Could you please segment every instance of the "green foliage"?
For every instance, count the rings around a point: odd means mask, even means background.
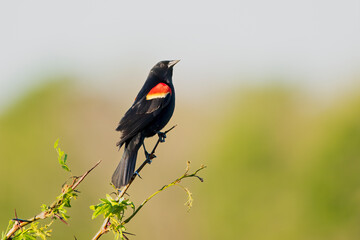
[[[7,233],[12,227],[15,223],[13,220],[10,220],[8,224],[8,226],[5,231],[2,231],[1,240],[6,240],[6,235]]]
[[[72,182],[70,185],[66,184],[61,188],[61,193],[51,205],[41,204],[41,212],[34,217],[30,219],[24,221],[15,219],[10,221],[9,225],[6,231],[2,233],[2,239],[7,239],[6,234],[14,228],[15,230],[12,234],[11,238],[15,240],[33,240],[40,239],[44,240],[50,237],[52,230],[48,228],[50,227],[53,221],[46,225],[40,226],[38,221],[44,219],[50,218],[51,219],[58,219],[65,223],[71,217],[67,215],[67,208],[71,208],[71,200],[76,199],[77,195],[73,188],[74,184],[76,183],[77,177],[72,177]],[[67,156],[58,146],[59,139],[55,142],[54,147],[58,154],[58,158],[60,165],[67,171],[71,171],[66,164]]]
[[[71,203],[70,205],[71,199],[76,199],[77,195],[73,190],[71,187],[66,187],[64,188],[63,189],[63,193],[57,197],[57,201],[55,205],[52,205],[55,207],[50,207],[50,213],[48,214],[52,214],[62,220],[66,220],[71,216],[66,215],[67,211],[66,207],[67,208],[71,208]]]
[[[41,227],[39,227],[39,222],[32,222],[29,227],[25,228],[20,231],[16,232],[13,237],[14,240],[18,239],[19,240],[35,240],[40,238],[40,239],[44,240],[48,239],[46,238],[51,236],[52,229],[48,229],[51,225],[54,222],[51,222],[48,224]]]
[[[125,210],[130,206],[135,212],[135,205],[129,199],[121,198],[119,200],[113,199],[110,195],[106,194],[106,198],[104,199],[100,199],[101,203],[89,207],[94,211],[92,217],[92,219],[96,218],[97,216],[102,215],[106,218],[110,218],[110,224],[109,228],[114,234],[117,240],[119,237],[124,240],[124,236],[123,233],[126,229],[122,221],[124,214]]]
[[[71,171],[66,162],[67,162],[67,154],[58,147],[59,140],[58,138],[54,144],[54,148],[58,154],[58,161],[62,168],[67,171],[70,172],[71,172]]]
[[[166,185],[165,185],[157,191],[155,192],[142,202],[142,204],[137,208],[133,214],[124,221],[124,223],[128,223],[139,211],[148,201],[158,194],[166,189],[174,186],[178,186],[185,190],[186,193],[188,198],[185,204],[188,208],[189,211],[192,206],[193,201],[192,194],[189,190],[189,189],[181,185],[180,184],[183,179],[190,178],[198,178],[202,183],[204,179],[197,175],[199,171],[200,171],[206,168],[206,166],[202,165],[194,172],[190,174],[189,175],[190,165],[190,161],[187,161],[187,166],[184,174],[170,183]]]
[[[57,200],[49,207],[43,204],[41,207],[42,211],[46,212],[48,218],[49,217],[54,217],[54,216],[64,222],[70,217],[65,213],[67,213],[67,209],[65,208],[70,208],[71,206],[70,201],[71,203],[71,199],[76,199],[77,195],[75,191],[73,191],[72,187],[66,184],[65,184],[62,189],[62,193],[56,198]],[[54,150],[55,148],[58,154],[58,159],[59,163],[64,170],[71,172],[69,168],[66,163],[67,158],[67,154],[58,147],[59,143],[59,139],[58,138],[54,144]],[[74,176],[72,185],[76,179]]]
[[[170,187],[175,186],[179,186],[184,189],[187,194],[188,198],[186,204],[190,210],[193,201],[192,194],[187,188],[180,185],[181,181],[186,178],[196,177],[203,183],[203,179],[197,175],[197,173],[207,167],[203,165],[193,173],[191,174],[188,173],[190,169],[190,163],[188,160],[186,170],[184,174],[180,177],[176,179],[172,182],[164,186],[144,200],[141,205],[137,209],[131,200],[122,197],[118,200],[114,199],[109,195],[107,194],[105,199],[100,199],[101,203],[89,207],[94,211],[92,217],[93,219],[102,214],[106,220],[105,219],[105,223],[109,218],[109,226],[105,226],[103,230],[105,232],[108,230],[112,231],[116,239],[122,238],[122,240],[127,239],[125,235],[125,225],[132,220],[132,219],[141,209],[149,200],[164,190]],[[129,205],[133,211],[129,217],[124,220],[125,211]]]
[[[96,218],[99,215],[103,214],[104,218],[109,217],[117,217],[118,219],[122,219],[124,212],[127,208],[129,205],[134,211],[135,207],[134,204],[128,199],[121,198],[118,201],[112,198],[110,195],[106,194],[106,198],[104,199],[100,199],[101,201],[102,202],[97,205],[93,205],[89,207],[94,211],[94,212],[92,216],[92,219]]]

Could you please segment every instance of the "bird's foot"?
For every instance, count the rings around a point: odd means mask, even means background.
[[[142,144],[144,151],[144,152],[146,159],[150,157],[150,155],[146,149],[144,142]]]
[[[152,153],[148,155],[146,159],[146,161],[149,165],[150,164],[152,163],[152,159],[156,158],[157,156],[153,153]]]
[[[149,154],[146,150],[144,151],[145,157],[146,159],[150,159],[151,154]]]
[[[164,132],[158,132],[159,141],[161,142],[165,142],[166,137],[166,133]]]
[[[145,155],[147,163],[149,163],[149,165],[152,161],[152,159],[156,158],[156,155],[153,153],[149,153],[146,151],[145,150]]]

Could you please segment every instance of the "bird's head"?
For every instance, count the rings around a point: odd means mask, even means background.
[[[164,60],[166,61],[161,61],[156,64],[151,70],[151,74],[152,73],[157,76],[157,77],[163,81],[167,82],[171,82],[172,81],[173,67],[176,64],[181,60]]]

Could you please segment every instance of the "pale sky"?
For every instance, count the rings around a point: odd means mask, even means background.
[[[350,78],[360,73],[360,0],[311,0],[291,1],[287,0],[209,1],[118,1],[63,0],[59,1],[38,0],[26,1],[13,0],[0,2],[0,109],[15,99],[29,87],[38,84],[37,77],[50,72],[70,72],[103,90],[124,73],[135,75],[138,88],[145,79],[147,73],[157,61],[167,59],[182,59],[175,70],[176,79],[180,79],[176,86],[184,91],[190,84],[194,92],[224,86],[231,87],[241,80],[273,75],[286,77],[287,81],[322,91],[326,88],[331,90],[347,84]]]

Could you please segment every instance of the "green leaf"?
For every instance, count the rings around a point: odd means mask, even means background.
[[[10,220],[8,225],[4,233],[4,230],[2,233],[1,240],[6,240],[7,239],[6,236],[7,232],[12,228],[15,222],[11,220]]]
[[[100,199],[103,203],[108,204],[110,204],[111,206],[111,202],[107,199]]]
[[[46,204],[42,204],[41,207],[41,211],[43,211],[44,212],[48,210],[48,206]]]
[[[70,170],[68,166],[66,165],[62,165],[62,168],[67,171],[70,172]]]
[[[59,147],[58,150],[58,154],[61,158],[64,154],[64,150],[63,152]]]
[[[70,199],[64,199],[64,207],[71,208]]]
[[[70,216],[63,213],[61,215],[64,220],[68,220],[70,217]]]
[[[59,146],[59,139],[57,139],[57,140],[54,144],[54,148],[56,149],[58,156],[58,161],[62,168],[63,169],[69,172],[71,172],[70,168],[68,167],[66,163],[68,156],[64,151],[63,152]]]
[[[54,149],[56,149],[58,147],[59,139],[59,138],[55,141],[54,145]]]
[[[106,198],[110,203],[114,201],[114,199],[108,194],[106,194]]]
[[[103,208],[95,206],[90,206],[93,207],[94,212],[92,216],[92,219],[94,219],[101,214],[105,213],[105,210]]]
[[[58,161],[60,165],[63,165],[64,163],[61,156],[58,156]]]

